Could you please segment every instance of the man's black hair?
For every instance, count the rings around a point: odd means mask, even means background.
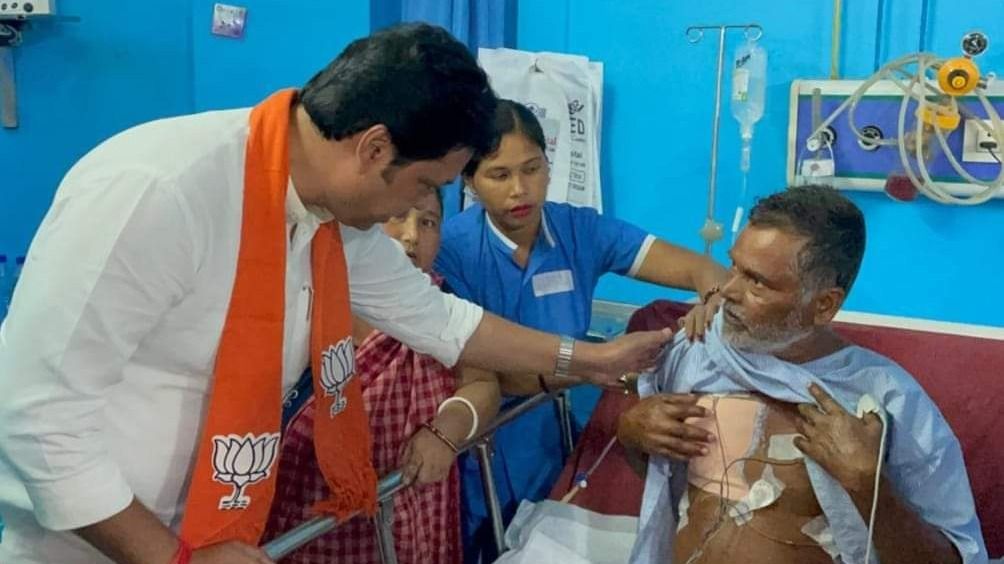
[[[381,123],[388,128],[396,151],[395,163],[439,159],[454,149],[470,148],[477,152],[485,150],[490,144],[492,137],[491,125],[497,100],[488,83],[487,77],[467,48],[442,28],[424,24],[403,24],[386,29],[352,42],[336,59],[311,79],[300,91],[298,100],[325,138],[340,140]]]

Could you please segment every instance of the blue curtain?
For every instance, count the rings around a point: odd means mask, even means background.
[[[517,0],[371,0],[371,27],[376,30],[401,22],[425,22],[441,26],[448,30],[459,40],[464,43],[476,54],[478,48],[514,47],[516,38],[516,12]],[[446,217],[457,213],[460,208],[460,182],[444,188],[444,209]]]
[[[476,52],[478,47],[496,48],[515,45],[515,0],[401,0],[401,22],[422,21],[442,26]]]

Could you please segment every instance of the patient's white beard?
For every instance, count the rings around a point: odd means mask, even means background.
[[[762,354],[772,354],[780,352],[810,335],[813,331],[813,327],[801,327],[799,321],[799,313],[797,309],[793,309],[779,324],[770,326],[765,325],[741,327],[730,325],[727,316],[724,321],[722,334],[725,341],[735,348],[747,352]]]

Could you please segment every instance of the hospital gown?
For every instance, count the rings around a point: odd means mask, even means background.
[[[639,378],[639,394],[644,397],[659,393],[732,393],[754,391],[782,401],[802,403],[814,402],[807,388],[815,382],[853,414],[861,396],[869,393],[885,413],[887,422],[886,449],[883,472],[907,502],[925,521],[942,531],[957,546],[965,564],[982,564],[988,561],[959,442],[931,399],[906,371],[884,356],[858,346],[850,346],[822,358],[798,366],[772,356],[738,351],[722,340],[722,314],[718,314],[703,342],[688,343],[681,334],[664,352],[657,369]],[[676,525],[675,507],[687,483],[686,466],[655,455],[649,461],[639,523],[639,535],[630,560],[634,564],[671,563]],[[809,477],[843,562],[863,563],[867,546],[867,525],[842,486],[814,461],[805,459]]]

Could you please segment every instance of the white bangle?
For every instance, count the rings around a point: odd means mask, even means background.
[[[473,420],[471,428],[464,441],[470,440],[476,433],[479,427],[479,419],[477,411],[472,403],[465,398],[457,396],[452,396],[442,402],[438,409],[437,414],[441,414],[448,404],[455,402],[460,402],[467,406],[471,413]]]

